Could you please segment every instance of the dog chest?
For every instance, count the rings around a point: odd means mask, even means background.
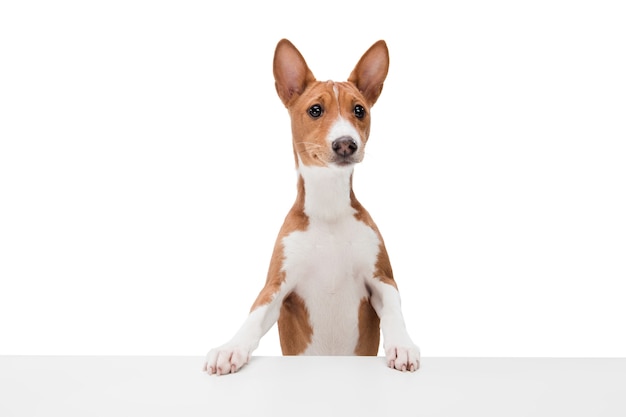
[[[313,333],[312,342],[305,354],[353,354],[358,337],[358,312],[361,301],[370,295],[365,284],[366,278],[372,276],[379,250],[380,242],[376,233],[369,227],[352,216],[348,216],[340,222],[331,223],[312,219],[307,230],[294,232],[283,238],[284,255],[283,270],[290,285],[305,303]]]
[[[283,251],[284,255],[283,268],[287,275],[287,279],[298,287],[312,285],[320,290],[330,294],[338,291],[344,286],[349,286],[353,281],[364,285],[364,279],[373,273],[380,246],[379,238],[372,228],[357,220],[352,216],[347,216],[339,222],[329,222],[312,219],[306,231],[296,231],[283,238]]]

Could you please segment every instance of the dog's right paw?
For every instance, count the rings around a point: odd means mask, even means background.
[[[405,371],[413,372],[419,369],[420,365],[420,351],[418,347],[410,342],[403,345],[395,345],[385,348],[385,351],[388,365],[390,368],[399,370],[404,372]]]
[[[203,370],[210,375],[224,375],[237,372],[242,367],[249,361],[250,355],[252,350],[244,346],[233,344],[227,344],[220,347],[213,349],[207,354]]]

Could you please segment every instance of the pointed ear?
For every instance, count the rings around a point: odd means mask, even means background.
[[[385,42],[381,40],[370,47],[361,58],[352,72],[348,80],[357,86],[357,87],[369,102],[370,106],[374,104],[382,91],[383,83],[387,75],[389,64],[389,53]]]
[[[286,39],[282,39],[277,45],[274,57],[273,67],[276,89],[279,96],[286,107],[292,100],[303,92],[308,84],[316,80],[300,53],[291,42]]]

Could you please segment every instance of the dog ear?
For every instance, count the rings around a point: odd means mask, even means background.
[[[389,53],[385,41],[380,40],[369,48],[361,58],[352,72],[348,80],[357,86],[357,87],[369,102],[370,106],[374,104],[378,98],[382,90],[383,84],[388,72],[389,64]]]
[[[291,102],[293,98],[301,94],[305,89],[307,85],[316,79],[308,67],[303,57],[293,44],[288,39],[282,39],[277,45],[274,56],[273,67],[276,89],[279,96],[286,107]]]

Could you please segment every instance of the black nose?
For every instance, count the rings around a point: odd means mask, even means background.
[[[332,148],[335,153],[340,156],[345,157],[349,156],[355,153],[358,148],[356,141],[352,137],[346,136],[342,136],[332,142]]]

